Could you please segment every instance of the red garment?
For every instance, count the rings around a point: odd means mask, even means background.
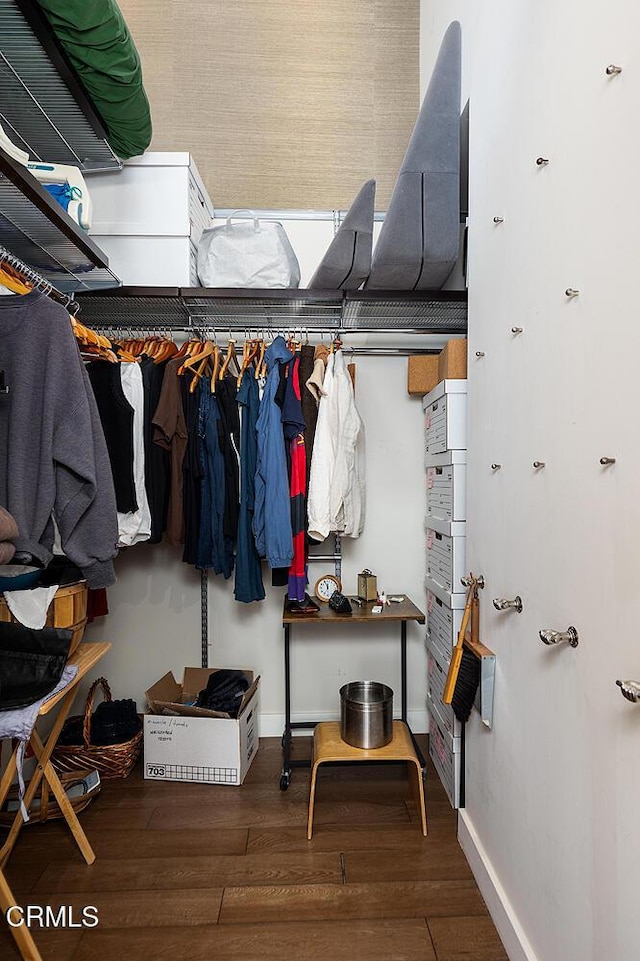
[[[306,512],[307,466],[306,449],[304,433],[300,432],[294,436],[290,442],[290,453],[291,469],[290,482],[291,518],[293,541],[293,557],[288,576],[288,600],[302,602],[305,598],[306,585],[308,581],[307,572],[308,550],[306,535]],[[303,423],[299,369],[300,365],[300,358],[297,354],[290,368],[291,385],[299,410],[299,423]]]
[[[96,617],[105,616],[109,613],[108,609],[107,592],[105,588],[99,589],[89,589],[87,601],[87,622],[91,623]]]
[[[300,434],[290,442],[291,464],[291,502],[293,545],[294,556],[289,570],[288,585],[288,596],[289,600],[304,601],[307,581],[307,546],[305,526],[306,516],[305,498],[306,490],[306,451],[304,435]]]

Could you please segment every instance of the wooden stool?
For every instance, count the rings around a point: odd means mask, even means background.
[[[404,761],[415,768],[416,779],[409,778],[414,790],[414,798],[420,812],[423,836],[427,836],[427,823],[421,767],[413,745],[407,725],[402,721],[396,719],[393,723],[393,738],[387,745],[376,749],[363,749],[354,747],[343,741],[340,735],[340,724],[336,721],[317,723],[314,733],[314,745],[308,818],[307,837],[311,840],[312,834],[317,771],[320,764],[331,762]]]

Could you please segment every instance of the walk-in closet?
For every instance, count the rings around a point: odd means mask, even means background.
[[[607,7],[414,0],[207,4],[0,0],[0,957],[28,961],[109,961],[116,958],[336,961],[531,961],[636,959],[635,906],[640,848],[635,822],[640,671],[636,649],[635,346],[633,301],[638,13],[624,0]]]

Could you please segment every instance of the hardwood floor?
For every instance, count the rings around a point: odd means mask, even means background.
[[[321,767],[318,775],[313,840],[305,840],[310,771],[296,768],[288,792],[279,791],[280,739],[264,739],[243,786],[235,787],[144,781],[140,765],[126,781],[105,781],[100,795],[80,817],[98,857],[94,865],[85,866],[66,827],[56,822],[24,828],[6,871],[19,904],[72,906],[77,919],[85,905],[95,905],[100,919],[97,928],[60,930],[31,928],[44,961],[172,961],[185,956],[191,961],[392,961],[506,961],[506,955],[456,839],[456,816],[431,765],[427,773],[426,798],[429,837],[422,837],[418,812],[412,806],[405,765]],[[20,958],[3,920],[0,932],[0,958]],[[295,738],[296,757],[310,752],[310,739]]]

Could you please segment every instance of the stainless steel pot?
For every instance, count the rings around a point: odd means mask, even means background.
[[[357,681],[346,684],[340,689],[341,707],[341,737],[347,743],[357,748],[372,749],[384,746],[392,740],[393,732],[393,690],[385,684],[373,681]]]

